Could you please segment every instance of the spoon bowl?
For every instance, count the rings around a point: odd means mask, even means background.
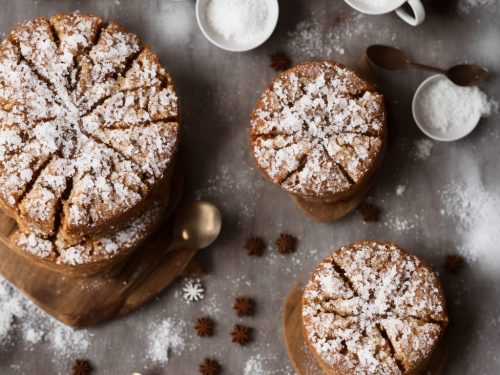
[[[446,75],[451,81],[460,86],[473,86],[477,85],[481,83],[487,78],[488,74],[487,70],[477,65],[457,65],[452,67],[448,70]]]
[[[214,242],[220,233],[222,221],[219,209],[214,205],[205,201],[198,201],[189,203],[180,208],[174,221],[173,228],[174,243],[176,248],[180,245],[190,248],[197,249],[202,249],[207,247]]]
[[[416,68],[443,74],[455,84],[461,86],[474,86],[483,82],[488,77],[488,70],[476,65],[463,64],[454,66],[447,70],[445,70],[435,67],[413,62],[409,60],[403,51],[393,47],[381,45],[372,45],[367,48],[367,55],[373,63],[383,68],[391,70],[397,70],[407,68]]]
[[[372,45],[367,48],[367,54],[371,61],[377,65],[383,68],[390,70],[397,70],[401,69],[406,68],[409,61],[405,55],[402,51],[396,48],[391,47],[382,45]]]

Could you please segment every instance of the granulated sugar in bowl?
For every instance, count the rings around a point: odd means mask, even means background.
[[[498,104],[477,87],[462,87],[458,86],[453,83],[443,75],[434,75],[423,82],[416,91],[413,100],[412,110],[415,121],[420,129],[428,136],[433,139],[440,141],[453,141],[464,137],[470,133],[477,125],[481,117],[487,117],[497,110]]]
[[[253,49],[264,43],[270,36],[273,32],[277,23],[279,13],[279,9],[277,0],[198,0],[196,6],[196,15],[201,31],[210,42],[223,49],[236,52],[240,52]]]

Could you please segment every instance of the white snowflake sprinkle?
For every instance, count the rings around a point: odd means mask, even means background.
[[[186,301],[191,302],[202,300],[204,297],[204,289],[202,284],[200,280],[196,279],[197,280],[187,280],[182,290],[183,290],[183,297]]]

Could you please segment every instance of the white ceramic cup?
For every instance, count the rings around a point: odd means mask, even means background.
[[[413,26],[416,26],[422,23],[425,19],[425,10],[420,0],[388,0],[382,5],[377,5],[377,1],[357,0],[344,0],[348,5],[362,13],[375,15],[388,13],[395,11],[398,16],[407,23]],[[404,8],[406,2],[412,9],[413,15],[407,12]]]

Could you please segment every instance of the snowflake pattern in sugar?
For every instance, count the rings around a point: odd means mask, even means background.
[[[199,279],[195,279],[193,280],[188,280],[186,281],[182,290],[183,294],[183,298],[188,302],[194,302],[202,300],[204,297],[204,292],[205,292],[202,284],[200,280]]]

